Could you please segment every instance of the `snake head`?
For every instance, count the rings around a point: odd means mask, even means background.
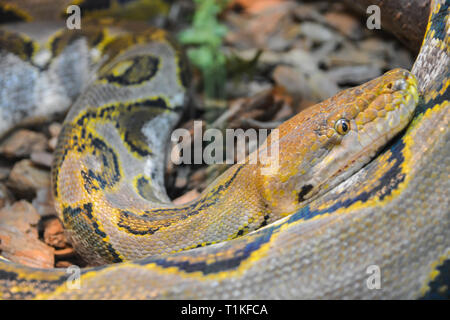
[[[402,69],[394,69],[375,79],[357,87],[345,90],[325,101],[305,110],[280,126],[278,139],[272,139],[270,143],[279,144],[278,149],[284,153],[280,154],[278,169],[263,177],[263,190],[270,208],[282,216],[291,213],[352,175],[371,160],[384,145],[407,126],[412,117],[418,101],[417,81],[411,73]]]

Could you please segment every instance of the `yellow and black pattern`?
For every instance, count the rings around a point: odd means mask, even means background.
[[[138,157],[143,157],[151,154],[152,152],[147,144],[145,144],[145,138],[142,132],[143,125],[163,112],[171,111],[162,97],[156,97],[154,98],[133,102],[107,105],[93,110],[87,110],[80,115],[74,122],[78,128],[81,128],[81,135],[80,139],[85,139],[86,133],[86,127],[89,127],[96,123],[103,123],[108,122],[113,123],[120,134],[122,139],[129,149],[129,151]],[[75,135],[72,139],[76,139]]]
[[[122,85],[130,86],[128,85],[138,85],[150,80],[158,71],[160,62],[158,58],[150,55],[135,56],[131,60],[122,61],[115,66],[112,70],[105,71],[100,77],[100,81],[104,81],[107,83],[113,83],[119,86]]]
[[[169,6],[167,2],[163,0],[108,0],[76,0],[71,3],[79,6],[82,12],[86,13],[86,15],[98,18],[108,18],[113,17],[117,19],[128,19],[146,21],[159,14],[168,14]]]
[[[12,3],[0,2],[0,21],[3,23],[10,23],[22,21],[31,21],[32,19],[31,15],[24,10],[20,8]]]
[[[138,194],[143,198],[150,201],[157,201],[157,198],[154,193],[151,184],[151,177],[146,176],[142,174],[140,174],[135,177],[133,185],[137,193]]]
[[[74,208],[68,206],[64,208],[62,214],[64,223],[67,229],[74,233],[85,242],[87,243],[86,246],[95,246],[99,249],[94,253],[100,255],[103,259],[115,262],[121,262],[123,259],[116,251],[108,241],[108,238],[106,234],[102,229],[99,223],[94,216],[92,203],[87,203]]]
[[[346,95],[377,88],[410,86],[403,95],[393,91],[382,97],[389,112],[396,110],[393,101],[399,101],[398,113],[405,112],[419,92],[421,98],[411,123],[405,131],[398,125],[396,138],[383,149],[379,155],[355,174],[323,195],[308,199],[317,180],[301,180],[301,184],[289,185],[290,180],[271,185],[277,188],[272,195],[294,199],[294,213],[280,220],[280,214],[272,210],[274,201],[268,201],[267,179],[257,176],[258,165],[235,165],[211,185],[197,201],[181,206],[172,206],[160,188],[161,166],[154,170],[161,159],[162,128],[173,127],[181,111],[188,78],[179,51],[161,30],[143,31],[139,34],[105,35],[89,44],[101,49],[102,54],[111,53],[99,70],[93,86],[80,97],[68,115],[56,155],[53,173],[54,191],[64,223],[77,248],[93,263],[121,262],[82,270],[80,291],[67,289],[65,270],[40,271],[0,261],[0,298],[134,298],[367,298],[428,298],[449,297],[448,271],[450,259],[448,193],[450,122],[449,83],[449,1],[435,0],[423,45],[412,71],[419,84],[405,71],[395,70],[367,85],[338,95],[327,103],[347,104]],[[381,115],[369,117],[362,104],[347,123],[355,125],[338,136],[329,122],[321,119],[311,132],[324,132],[321,143],[333,151],[353,135],[356,127],[362,132],[387,111],[379,109]],[[282,169],[295,176],[300,169],[292,166],[291,155],[305,144],[305,160],[312,155],[304,139],[295,139],[298,117],[280,127],[281,158]],[[368,290],[366,283],[368,266],[378,265],[382,273],[381,290]],[[332,109],[326,102],[312,112],[332,114],[328,120],[336,118],[343,109]],[[161,76],[172,80],[159,87]],[[379,104],[378,95],[369,100]]]
[[[30,61],[35,52],[37,48],[37,44],[27,37],[16,33],[10,32],[6,30],[0,30],[0,48],[8,48],[8,52],[9,51],[18,56],[23,60]]]

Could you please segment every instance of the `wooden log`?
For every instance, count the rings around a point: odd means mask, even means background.
[[[384,28],[393,34],[403,43],[415,53],[419,51],[426,29],[430,7],[431,0],[398,0],[394,1],[388,0],[342,0],[348,7],[355,10],[364,15],[369,16],[366,11],[370,5],[376,5],[380,7],[382,28]]]

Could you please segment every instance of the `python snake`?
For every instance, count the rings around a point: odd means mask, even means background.
[[[280,126],[278,137],[269,136],[267,143],[256,152],[261,153],[272,145],[279,146],[279,167],[272,169],[265,164],[236,164],[210,185],[195,202],[179,206],[172,205],[163,188],[164,149],[171,130],[179,119],[187,96],[188,76],[182,52],[164,31],[126,25],[125,29],[109,26],[54,32],[53,26],[15,25],[13,30],[7,26],[0,32],[0,69],[3,75],[0,131],[8,130],[1,123],[19,121],[24,114],[35,119],[42,112],[35,102],[42,102],[58,111],[75,101],[66,118],[55,155],[52,177],[57,210],[75,247],[94,267],[81,270],[80,289],[70,289],[67,285],[68,275],[64,269],[35,269],[0,260],[0,298],[75,299],[232,298],[416,298],[435,294],[448,295],[448,283],[442,283],[450,264],[448,180],[449,167],[449,1],[434,0],[425,38],[411,73],[397,69],[358,87],[347,90],[297,115]],[[374,265],[381,271],[381,289],[369,289],[367,268]],[[407,125],[413,116],[408,128],[373,159],[376,152]],[[25,110],[7,113],[3,112],[19,101]],[[19,71],[27,76],[29,83],[24,87],[19,80]],[[47,50],[38,50],[39,45],[50,35]],[[34,88],[34,95],[26,94],[30,87]]]

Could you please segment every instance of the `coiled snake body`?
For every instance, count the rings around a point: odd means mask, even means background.
[[[391,298],[417,298],[436,290],[445,295],[448,288],[438,283],[449,264],[448,210],[449,134],[449,41],[449,1],[434,1],[426,36],[412,72],[396,69],[359,87],[347,90],[301,113],[280,126],[278,137],[269,136],[267,144],[257,151],[260,155],[272,146],[279,147],[279,166],[274,169],[267,163],[235,165],[213,183],[198,200],[183,206],[172,206],[163,188],[164,148],[170,132],[179,119],[186,97],[188,77],[182,53],[163,31],[155,29],[139,29],[129,26],[127,31],[109,26],[83,29],[77,32],[68,30],[53,34],[46,50],[38,50],[37,30],[22,25],[4,29],[0,35],[3,51],[0,62],[3,79],[1,108],[3,120],[18,121],[20,112],[3,112],[20,99],[29,117],[39,117],[40,111],[36,102],[43,100],[57,111],[78,96],[65,121],[58,145],[53,170],[53,189],[58,209],[68,234],[78,251],[91,263],[101,266],[82,270],[80,289],[69,289],[65,283],[69,276],[64,270],[39,270],[0,261],[0,298]],[[377,266],[381,272],[381,288],[373,291],[367,285],[369,266]],[[405,133],[365,166],[376,152],[407,125],[414,113],[414,118]],[[19,71],[28,74],[28,86],[14,80]],[[39,34],[52,34],[52,27],[39,29]],[[20,92],[32,88],[34,93]]]

